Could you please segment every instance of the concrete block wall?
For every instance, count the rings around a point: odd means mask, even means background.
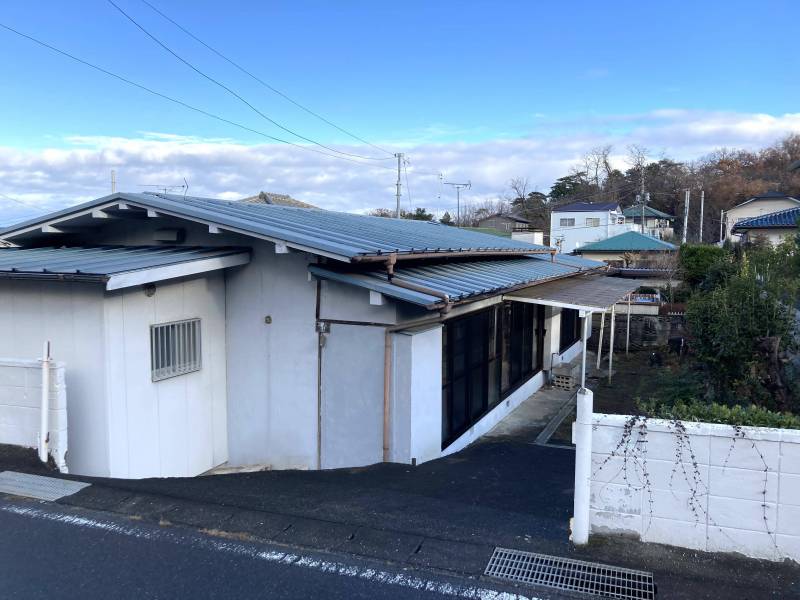
[[[735,552],[752,557],[774,560],[789,558],[800,562],[800,431],[700,423],[676,423],[664,420],[634,418],[623,415],[595,414],[593,431],[590,523],[592,533],[633,534],[643,541],[660,543],[706,551]]]
[[[6,444],[34,448],[38,448],[38,436],[41,412],[41,363],[37,360],[0,359],[0,444]],[[49,410],[49,445],[50,453],[56,464],[62,471],[66,469],[67,433],[67,402],[64,363],[51,363]]]

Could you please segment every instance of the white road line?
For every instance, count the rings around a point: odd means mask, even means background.
[[[207,536],[184,536],[174,531],[123,524],[66,513],[55,512],[10,504],[0,504],[0,510],[12,514],[98,530],[140,539],[164,541],[225,552],[271,563],[281,564],[379,583],[472,600],[541,600],[539,598],[473,586],[465,586],[359,566],[302,555],[277,551],[263,551],[251,545]]]

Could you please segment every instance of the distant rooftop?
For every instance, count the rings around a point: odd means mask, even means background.
[[[753,202],[764,200],[787,199],[800,205],[800,200],[792,196],[774,190],[770,190],[762,194],[753,196],[747,200],[737,205],[734,208],[752,203]]]
[[[241,202],[261,204],[266,204],[304,208],[319,208],[313,205],[296,199],[286,194],[279,194],[261,191],[259,194],[241,199]]]
[[[587,244],[575,250],[576,253],[607,252],[668,251],[676,250],[676,246],[670,243],[657,239],[657,238],[634,231],[630,231],[602,240]]]
[[[773,212],[749,218],[743,219],[734,224],[732,231],[734,233],[751,229],[790,228],[796,228],[798,220],[800,217],[800,207]]]
[[[674,216],[656,209],[650,206],[645,206],[644,209],[645,217],[649,217],[662,219],[675,220]],[[641,218],[642,212],[642,205],[635,205],[624,209],[622,214],[626,217],[631,218]]]
[[[619,204],[615,202],[600,202],[596,203],[579,201],[562,206],[553,208],[551,212],[581,212],[604,211],[613,211],[619,209]]]

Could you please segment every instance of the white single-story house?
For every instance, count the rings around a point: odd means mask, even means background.
[[[554,253],[549,248],[432,223],[362,216],[322,210],[151,193],[116,193],[1,230],[0,237],[16,246],[0,250],[0,358],[38,359],[44,340],[51,340],[53,359],[65,363],[69,434],[68,467],[75,474],[130,478],[197,475],[220,465],[312,469],[361,466],[383,461],[417,464],[456,451],[476,439],[542,385],[553,363],[574,358],[581,352],[581,318],[612,304],[627,292],[605,275],[603,263]],[[603,280],[598,298],[590,299],[597,280]],[[547,285],[560,284],[549,296]]]

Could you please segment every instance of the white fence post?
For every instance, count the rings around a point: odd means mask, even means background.
[[[590,524],[590,497],[591,475],[593,403],[593,392],[586,388],[581,388],[577,394],[577,414],[573,432],[573,441],[576,447],[575,460],[574,511],[571,527],[572,532],[571,539],[575,545],[588,544]]]

